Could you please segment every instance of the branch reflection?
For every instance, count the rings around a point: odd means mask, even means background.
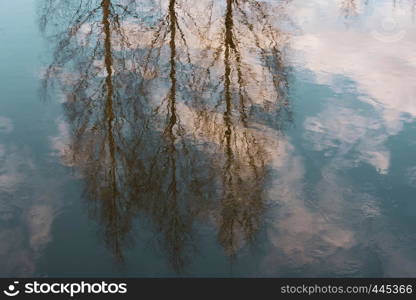
[[[196,243],[198,224],[202,222],[211,223],[218,228],[218,240],[230,257],[234,257],[240,248],[253,242],[261,226],[267,203],[265,194],[270,163],[277,150],[275,146],[281,131],[290,120],[290,108],[287,98],[288,81],[283,52],[287,37],[278,27],[287,0],[275,5],[252,0],[200,1],[196,3],[184,0],[144,1],[123,0],[75,1],[44,0],[39,8],[41,28],[54,45],[53,61],[45,72],[43,87],[44,95],[57,90],[65,96],[65,114],[71,129],[69,148],[63,160],[80,172],[85,182],[85,194],[91,214],[101,224],[107,245],[119,262],[124,261],[124,249],[133,243],[132,227],[135,219],[148,219],[152,224],[174,270],[181,273],[190,262],[193,251],[197,249]]]

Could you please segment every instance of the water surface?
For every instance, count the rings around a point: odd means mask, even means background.
[[[392,1],[328,0],[205,0],[196,2],[184,0],[106,0],[98,1],[21,0],[0,2],[0,276],[145,276],[285,277],[310,276],[383,277],[416,275],[415,201],[416,177],[416,109],[415,2],[411,0]]]

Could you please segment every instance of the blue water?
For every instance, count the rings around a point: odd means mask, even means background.
[[[10,276],[253,277],[412,277],[416,275],[415,201],[416,181],[416,116],[415,3],[411,1],[310,0],[238,1],[203,0],[197,3],[185,0],[143,1],[70,1],[17,0],[0,3],[0,277]]]

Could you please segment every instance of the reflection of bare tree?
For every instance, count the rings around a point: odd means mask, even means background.
[[[268,152],[266,148],[267,140],[260,131],[253,129],[257,122],[268,122],[261,116],[276,114],[275,121],[279,121],[278,113],[286,107],[285,92],[286,84],[280,51],[281,33],[271,26],[265,8],[254,1],[238,1],[227,0],[224,19],[222,23],[223,29],[217,36],[222,42],[213,41],[217,46],[214,51],[212,65],[225,71],[215,86],[222,88],[218,94],[214,107],[207,105],[210,101],[206,99],[193,109],[197,112],[196,127],[201,129],[202,135],[210,137],[218,146],[217,153],[223,153],[222,158],[216,160],[216,169],[221,171],[220,189],[219,230],[219,240],[229,255],[234,255],[242,239],[249,243],[253,241],[255,234],[261,226],[261,217],[266,205],[264,197],[267,169]],[[246,51],[250,47],[255,47],[258,52],[258,65],[253,65],[244,60],[248,58]],[[253,13],[263,16],[263,25],[256,19],[252,24],[249,15]],[[280,123],[272,122],[267,125],[278,129]],[[254,68],[263,65],[263,70],[258,74]],[[205,81],[211,84],[219,79],[210,78]]]
[[[104,0],[100,3],[81,3],[77,10],[66,6],[74,4],[68,2],[50,1],[46,2],[43,11],[48,12],[40,20],[49,20],[58,13],[77,11],[75,22],[71,16],[63,32],[59,32],[56,37],[59,42],[54,53],[54,60],[46,72],[45,89],[51,82],[52,76],[58,76],[62,88],[67,98],[65,105],[68,118],[73,127],[73,133],[71,147],[73,156],[71,160],[76,164],[80,165],[86,184],[86,193],[91,202],[91,212],[100,219],[103,224],[107,244],[111,248],[117,259],[122,260],[123,256],[122,250],[127,241],[127,234],[130,230],[131,219],[134,214],[131,201],[123,187],[127,184],[125,171],[129,169],[127,163],[120,150],[127,141],[121,132],[124,123],[127,119],[126,113],[120,105],[121,98],[117,91],[116,87],[121,83],[120,78],[115,77],[115,67],[126,61],[121,53],[114,53],[112,44],[114,36],[122,36],[121,29],[117,13],[110,0]],[[86,45],[94,45],[90,47],[80,47],[79,43],[81,38]],[[64,66],[71,71],[62,72]],[[46,27],[46,22],[41,24]]]
[[[359,15],[360,6],[367,6],[373,3],[367,0],[343,0],[340,5],[342,14],[345,18],[349,18],[354,17]],[[416,6],[416,0],[410,0],[402,1],[392,0],[391,2],[393,10],[395,10],[397,6],[403,4],[403,1],[405,6],[409,5],[410,10],[411,12],[412,20],[413,22],[415,18]],[[378,2],[374,2],[373,5],[378,5]]]
[[[157,4],[152,1],[70,1],[47,0],[41,8],[41,26],[45,31],[58,29],[63,25],[64,30],[50,37],[56,44],[53,62],[45,73],[45,92],[56,81],[66,97],[65,110],[72,130],[68,160],[79,169],[85,179],[87,196],[93,214],[102,223],[108,246],[119,260],[123,260],[123,248],[129,244],[132,221],[139,215],[150,219],[174,269],[180,272],[189,260],[189,250],[193,248],[194,223],[208,218],[219,226],[219,240],[229,255],[234,255],[243,242],[250,243],[261,226],[262,215],[266,205],[264,195],[268,163],[271,158],[268,144],[277,139],[266,132],[278,133],[285,120],[283,112],[288,112],[286,97],[287,80],[281,52],[284,35],[276,28],[277,14],[266,4],[251,0],[202,1],[197,5],[185,0],[166,0]],[[59,16],[60,21],[54,28],[54,16]]]
[[[358,15],[358,9],[357,0],[343,0],[341,4],[341,9],[342,13],[345,17],[346,18],[354,17]]]

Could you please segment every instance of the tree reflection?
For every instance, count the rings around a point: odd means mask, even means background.
[[[371,2],[367,0],[341,0],[340,7],[341,13],[346,19],[356,17],[360,14],[360,9],[361,8],[373,5],[376,6],[380,3],[378,2]],[[399,6],[403,5],[405,7],[410,9],[412,20],[413,21],[415,20],[416,4],[416,0],[409,0],[402,2],[403,1],[392,0],[391,2],[393,11]]]
[[[40,7],[40,26],[55,45],[53,61],[45,72],[43,94],[57,86],[65,97],[65,112],[71,128],[70,150],[64,159],[81,173],[85,181],[85,194],[93,217],[101,222],[107,244],[119,261],[124,259],[123,249],[131,243],[132,222],[137,218],[146,218],[151,221],[174,269],[179,272],[188,264],[195,244],[197,222],[209,221],[218,227],[218,239],[228,255],[234,256],[240,247],[251,243],[261,227],[261,220],[266,207],[265,188],[272,149],[284,124],[291,118],[287,98],[287,76],[282,53],[286,37],[277,26],[283,7],[250,0],[203,1],[196,3],[184,0],[148,1],[71,1],[47,0]]]
[[[342,13],[345,17],[346,18],[356,17],[358,14],[358,7],[357,0],[343,0],[341,3],[341,11]]]

